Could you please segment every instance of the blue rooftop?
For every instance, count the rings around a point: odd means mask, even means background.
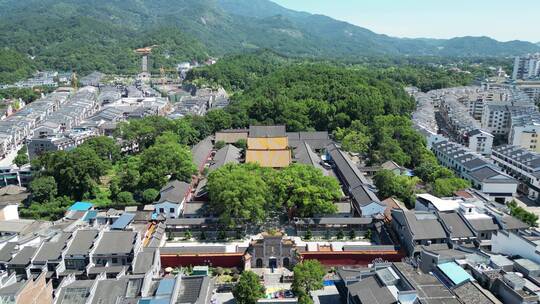
[[[85,215],[83,219],[83,221],[89,221],[96,218],[98,213],[98,211],[96,210],[89,210]]]
[[[135,216],[135,214],[129,213],[123,213],[119,218],[115,220],[113,224],[111,225],[111,229],[123,230],[124,229],[129,225],[134,218]]]
[[[439,264],[437,267],[451,280],[453,284],[457,285],[462,283],[463,282],[468,281],[472,281],[473,279],[466,271],[454,262],[446,262],[448,263]]]
[[[69,209],[69,211],[86,211],[92,208],[93,206],[93,204],[88,202],[75,202]]]
[[[160,281],[156,293],[156,297],[160,296],[171,295],[173,291],[176,279],[174,278],[165,278]]]

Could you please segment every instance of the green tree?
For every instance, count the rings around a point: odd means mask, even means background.
[[[308,227],[308,228],[304,236],[304,239],[309,240],[312,238],[312,233],[311,228]]]
[[[57,185],[54,177],[50,176],[46,176],[42,177],[39,177],[32,180],[29,185],[29,189],[32,195],[32,201],[42,203],[48,202],[53,200],[57,194]]]
[[[295,294],[301,298],[303,303],[313,303],[311,297],[311,292],[319,289],[323,288],[323,281],[325,273],[324,268],[319,261],[315,260],[304,260],[304,261],[296,265],[293,270],[294,274],[294,277],[292,285],[292,289]]]
[[[370,142],[370,138],[364,134],[356,131],[351,131],[342,139],[341,143],[344,150],[351,152],[360,153],[364,153],[368,151]]]
[[[364,238],[370,240],[372,240],[372,230],[370,229],[368,229],[364,235]]]
[[[121,150],[119,146],[114,139],[106,136],[99,136],[97,137],[91,138],[84,142],[82,146],[88,147],[95,151],[98,156],[103,160],[107,160],[113,163],[120,159]]]
[[[124,191],[117,194],[116,201],[115,201],[117,205],[122,206],[132,206],[137,204],[133,197],[133,194],[130,192]]]
[[[190,230],[187,230],[184,235],[186,240],[188,240],[192,238],[192,234]]]
[[[205,120],[210,128],[210,132],[213,133],[224,129],[228,129],[232,127],[232,115],[222,109],[212,110],[207,112],[205,116]]]
[[[507,204],[508,207],[511,215],[517,218],[532,227],[538,227],[538,217],[535,213],[529,212],[525,209],[519,206],[518,205],[513,199],[511,202]]]
[[[210,207],[212,211],[219,215],[221,222],[232,227],[235,224],[260,224],[266,218],[265,206],[267,205],[270,189],[259,173],[260,167],[253,164],[246,164],[240,165],[228,164],[210,173],[208,179],[207,186],[211,202]]]
[[[168,143],[160,143],[152,146],[143,151],[140,156],[140,186],[144,188],[149,188],[160,189],[169,179],[175,179],[183,181],[189,181],[191,177],[196,171],[195,166],[192,161],[192,155],[188,148],[179,144],[170,142]]]
[[[144,202],[148,204],[154,202],[160,194],[158,190],[152,189],[146,189],[142,194],[142,198]]]
[[[258,275],[251,271],[244,271],[240,276],[238,283],[234,287],[232,292],[235,299],[238,304],[256,304],[258,300],[264,297],[265,290],[260,281]]]
[[[465,189],[471,186],[470,182],[460,178],[454,177],[449,178],[440,178],[436,179],[433,185],[433,194],[440,197],[451,196],[456,191]]]
[[[223,141],[219,141],[215,143],[214,147],[217,151],[218,150],[224,147],[227,144]]]
[[[111,186],[113,185],[112,183],[115,182],[120,190],[123,191],[135,192],[140,189],[139,185],[141,177],[141,160],[139,156],[132,156],[126,158],[122,160],[123,161],[114,167],[117,168],[115,177],[111,182]],[[116,193],[112,189],[111,192]]]
[[[272,189],[275,193],[275,199],[279,204],[284,206],[291,211],[290,214],[294,214],[301,217],[310,217],[321,214],[331,214],[337,211],[334,202],[340,198],[341,192],[340,187],[336,179],[329,177],[323,175],[321,171],[312,166],[300,164],[293,164],[279,172],[272,184]]]
[[[339,241],[340,240],[344,238],[344,233],[342,229],[341,229],[337,232],[336,237]]]
[[[41,203],[33,203],[29,206],[20,209],[20,216],[24,218],[38,219],[40,220],[55,221],[63,217],[68,207],[73,204],[73,200],[70,198],[65,196],[61,196],[53,199],[49,201]]]
[[[26,145],[22,145],[24,146],[18,151],[16,156],[14,160],[14,164],[20,167],[29,163],[30,162],[28,154],[28,150]]]
[[[39,157],[32,165],[38,176],[53,176],[57,184],[58,190],[58,194],[68,196],[79,201],[95,192],[95,188],[99,182],[100,178],[104,175],[110,167],[110,162],[102,160],[94,150],[86,146],[82,146],[70,151],[59,151],[45,154]]]
[[[234,147],[235,146],[240,149],[244,150],[247,149],[247,140],[243,139],[239,139],[238,141],[234,143]]]
[[[391,197],[395,197],[404,202],[410,207],[414,207],[415,199],[416,186],[421,181],[416,177],[412,177],[395,175],[392,171],[386,170],[380,170],[374,177],[374,183],[378,189],[379,196],[386,198]]]
[[[354,239],[356,238],[356,234],[354,230],[352,228],[349,233],[349,237],[350,239]]]

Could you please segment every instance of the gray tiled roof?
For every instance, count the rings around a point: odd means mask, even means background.
[[[93,254],[127,254],[132,252],[134,248],[135,239],[137,235],[137,232],[128,231],[105,231],[99,241]]]
[[[32,258],[36,252],[38,248],[26,246],[19,250],[8,263],[8,265],[25,265],[29,264]]]
[[[161,189],[159,203],[166,201],[173,203],[179,204],[185,199],[186,195],[190,188],[190,184],[182,181],[174,180],[169,182]]]
[[[500,229],[494,218],[488,217],[483,217],[481,218],[467,218],[467,220],[473,228],[474,230],[478,232],[483,231],[495,231]]]
[[[409,228],[414,240],[437,239],[442,239],[446,238],[446,232],[434,213],[417,211],[415,212],[396,209],[391,211],[393,219],[398,221],[400,224],[405,225]]]
[[[164,247],[160,249],[161,254],[189,254],[200,253],[198,254],[207,253],[224,253],[228,252],[226,246],[186,246],[182,247]]]
[[[204,276],[186,276],[182,277],[180,286],[178,290],[176,304],[203,304],[207,302],[210,291],[209,288],[211,285],[211,280],[208,276]]]
[[[501,221],[505,229],[513,230],[514,229],[525,229],[529,228],[529,225],[512,216],[508,215],[502,217]]]
[[[382,205],[380,206],[385,206],[380,201],[373,191],[367,186],[366,185],[362,185],[355,188],[350,191],[351,195],[354,200],[360,207],[364,207],[372,203],[376,203]]]
[[[44,242],[42,246],[39,249],[33,260],[35,262],[40,262],[44,263],[50,261],[56,261],[61,259],[62,251],[66,245],[65,242]]]
[[[349,158],[349,157],[334,144],[330,144],[327,148],[327,152],[330,156],[335,164],[336,168],[340,173],[340,178],[345,179],[342,181],[350,190],[359,186],[368,184],[367,180],[357,167]]]
[[[473,237],[474,235],[473,231],[470,229],[460,215],[456,212],[440,212],[439,215],[444,225],[449,232],[450,236],[454,238],[464,238]]]
[[[75,234],[71,243],[68,248],[66,252],[67,255],[88,255],[91,247],[92,248],[95,239],[98,235],[98,230],[78,230]]]
[[[284,125],[280,125],[276,126],[250,126],[249,129],[249,137],[254,138],[261,138],[282,137],[286,136],[286,129]]]
[[[193,161],[197,167],[198,168],[199,168],[206,163],[207,159],[211,152],[213,148],[211,137],[207,137],[198,143],[191,149],[193,160]]]
[[[6,262],[10,260],[12,256],[16,251],[15,248],[17,244],[14,242],[7,242],[0,250],[0,261],[2,262]]]
[[[241,156],[241,150],[233,145],[229,144],[218,150],[215,154],[212,163],[209,168],[209,170],[215,170],[226,164],[231,163],[238,163]]]
[[[120,297],[125,296],[128,283],[128,280],[124,278],[120,279],[115,279],[105,280],[99,281],[96,289],[95,290],[91,304],[112,304],[117,303],[117,299]]]
[[[463,166],[469,170],[473,170],[480,167],[485,166],[490,164],[486,161],[480,158],[475,158],[471,160],[464,163],[463,162]]]
[[[155,261],[154,260],[156,248],[145,248],[144,250],[139,252],[135,258],[135,262],[133,266],[133,271],[132,269],[133,274],[144,274],[149,271],[152,267]]]
[[[370,276],[360,281],[347,286],[350,294],[353,298],[357,298],[360,302],[358,303],[389,304],[397,303],[394,297],[388,288],[379,283],[375,276]]]

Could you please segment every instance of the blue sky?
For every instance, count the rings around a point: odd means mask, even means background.
[[[378,33],[399,37],[449,38],[459,36],[488,36],[503,41],[519,39],[536,42],[540,42],[540,0],[393,0],[271,0],[283,6],[296,10],[322,14],[370,29]]]

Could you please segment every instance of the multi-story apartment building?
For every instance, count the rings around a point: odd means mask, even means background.
[[[517,112],[512,112],[510,121],[511,125],[508,138],[508,142],[510,145],[519,146],[532,151],[540,152],[540,145],[538,141],[540,133],[540,113],[535,111],[526,113],[521,111]]]
[[[540,77],[540,52],[535,54],[529,54],[525,56],[518,56],[515,58],[512,79],[516,80],[521,79],[521,80],[532,79]]]
[[[504,201],[510,199],[516,194],[518,181],[506,174],[498,167],[490,162],[479,154],[459,144],[443,139],[433,143],[431,147],[435,155],[441,164],[453,170],[458,176],[471,182],[473,187],[485,193],[499,201]]]
[[[525,193],[532,199],[538,200],[540,197],[540,154],[533,152],[518,146],[506,145],[504,146],[500,146],[493,149],[492,160],[506,172],[520,181],[519,191]]]

